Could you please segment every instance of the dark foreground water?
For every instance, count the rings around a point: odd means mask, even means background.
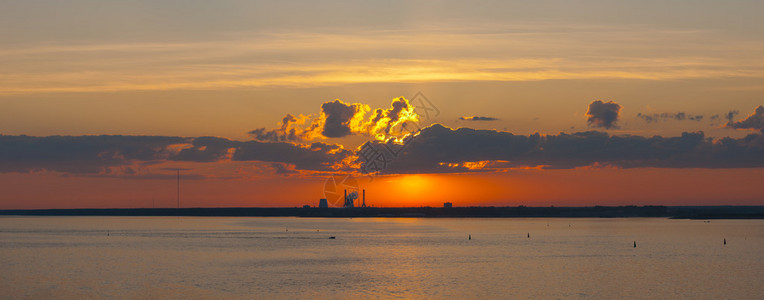
[[[497,298],[613,298],[764,299],[764,220],[714,220],[612,219],[359,219],[136,217],[0,217],[0,298],[134,298],[149,299],[172,298]]]

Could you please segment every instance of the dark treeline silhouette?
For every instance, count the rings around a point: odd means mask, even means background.
[[[309,217],[438,217],[458,218],[462,217],[477,218],[547,217],[566,218],[590,218],[658,217],[667,218],[696,219],[764,219],[764,206],[605,206],[583,207],[534,207],[518,206],[516,207],[463,207],[443,208],[439,207],[359,208],[197,208],[153,208],[103,209],[50,209],[28,210],[0,210],[0,215],[40,215],[63,216],[286,216]]]

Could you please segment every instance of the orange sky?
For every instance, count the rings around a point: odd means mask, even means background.
[[[764,205],[764,191],[757,186],[764,178],[764,22],[762,1],[536,1],[488,0],[479,5],[462,1],[421,2],[393,1],[200,1],[183,4],[143,0],[127,1],[9,1],[0,12],[0,208],[174,207],[176,195],[173,168],[183,168],[181,195],[183,207],[316,205],[330,173],[352,172],[367,191],[367,202],[380,206],[440,206],[447,201],[458,205]],[[434,130],[387,174],[415,174],[363,177],[358,169],[359,146],[368,141],[403,140],[406,121]],[[460,173],[475,163],[492,166],[469,174]]]
[[[522,170],[493,174],[426,174],[370,177],[358,177],[359,187],[366,190],[367,205],[384,206],[442,206],[442,202],[453,202],[455,206],[491,205],[496,206],[550,206],[625,205],[761,205],[764,194],[758,185],[764,174],[764,169],[666,169],[646,168],[642,169],[585,168],[568,170]],[[0,199],[1,209],[147,207],[174,207],[176,203],[176,182],[172,180],[156,180],[68,177],[47,173],[29,174],[0,174],[0,179],[5,187]],[[257,206],[268,207],[316,205],[323,196],[324,177],[298,178],[274,177],[273,178],[181,180],[181,206],[186,207],[240,207]]]

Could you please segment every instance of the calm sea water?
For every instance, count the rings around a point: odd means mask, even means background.
[[[764,220],[712,220],[619,219],[365,219],[134,217],[0,217],[0,297],[5,298],[326,298],[593,298],[608,299],[619,298],[764,299]]]

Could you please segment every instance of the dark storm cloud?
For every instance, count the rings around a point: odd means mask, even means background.
[[[253,136],[256,140],[265,141],[279,142],[292,141],[298,141],[302,139],[297,135],[297,128],[291,128],[292,124],[294,124],[299,120],[291,114],[287,114],[282,120],[280,128],[271,130],[266,130],[266,128],[261,128],[250,131],[249,134]]]
[[[325,123],[322,132],[322,136],[333,138],[346,136],[351,134],[350,122],[359,110],[358,105],[346,104],[339,100],[334,101],[325,103],[321,106],[322,112],[325,116]]]
[[[282,120],[279,128],[269,130],[265,128],[259,128],[248,132],[255,140],[271,142],[303,142],[321,138],[337,138],[347,136],[357,132],[359,128],[353,128],[353,120],[357,123],[361,120],[369,107],[359,103],[346,103],[337,99],[337,100],[326,102],[321,105],[321,113],[315,117],[312,115],[296,117],[288,113]],[[379,110],[384,113],[384,110]]]
[[[214,137],[202,137],[192,138],[157,136],[59,136],[41,137],[0,135],[0,172],[28,172],[45,170],[76,174],[98,174],[111,175],[114,167],[127,166],[136,163],[147,166],[165,161],[212,162],[228,159],[235,161],[262,161],[294,165],[296,169],[322,171],[334,170],[336,164],[353,154],[337,145],[315,143],[308,145],[298,145],[284,142],[268,143],[256,141],[243,142]],[[130,175],[130,167],[121,169],[123,174]]]
[[[733,111],[729,111],[726,115],[725,113],[725,118],[728,122],[728,124],[730,124],[734,122],[734,117],[739,114],[739,111],[735,110],[731,110]]]
[[[460,117],[459,120],[466,121],[492,121],[499,120],[498,118],[481,116],[469,116],[465,117]]]
[[[734,115],[730,118],[727,127],[731,128],[740,129],[751,129],[760,131],[764,134],[764,106],[758,106],[753,113],[743,120],[737,122],[733,121]]]
[[[289,168],[289,165],[282,163],[270,163],[272,164],[270,166],[274,169],[276,174],[287,175],[294,174],[298,174],[299,172],[292,168]]]
[[[724,114],[715,114],[710,116],[709,119],[711,123],[711,125],[716,125],[725,124],[728,128],[732,128],[728,126],[735,121],[734,120],[735,116],[739,114],[739,111],[735,110],[732,110]],[[724,120],[726,120],[726,123],[724,123]]]
[[[44,170],[74,173],[98,173],[106,167],[124,165],[134,161],[149,161],[166,159],[171,153],[167,151],[167,147],[174,144],[181,144],[189,142],[186,138],[177,137],[147,136],[56,136],[43,137],[23,136],[11,136],[1,135],[0,140],[0,172],[27,172],[35,170]]]
[[[258,161],[290,164],[301,170],[308,170],[325,171],[332,170],[335,165],[353,154],[339,145],[316,142],[309,145],[304,145],[282,142],[238,141],[234,141],[222,138],[208,137],[202,137],[192,140],[193,147],[185,149],[170,159],[179,161],[212,162],[221,160],[229,156],[232,161]]]
[[[612,101],[606,102],[596,100],[589,104],[588,110],[586,114],[588,118],[588,122],[590,126],[608,129],[617,127],[616,124],[618,120],[621,107],[622,106]]]
[[[297,145],[289,143],[266,143],[255,141],[249,141],[247,142],[235,142],[236,148],[232,158],[235,161],[254,161],[277,162],[285,163],[295,165],[296,169],[304,170],[327,171],[334,170],[334,166],[342,161],[352,154],[352,152],[344,149],[339,145],[316,142],[308,146]]]
[[[548,168],[572,168],[592,165],[596,163],[626,168],[649,167],[682,168],[688,167],[703,168],[721,168],[764,167],[764,135],[756,134],[739,139],[726,138],[716,141],[705,137],[702,132],[685,133],[677,137],[647,137],[627,135],[617,136],[595,131],[553,135],[515,135],[507,132],[461,128],[453,130],[437,124],[422,130],[418,136],[412,138],[399,156],[391,161],[384,173],[451,172],[471,171],[464,162],[492,161],[500,163],[504,167],[544,166]]]
[[[175,180],[177,175],[174,172],[178,169],[171,169],[172,173],[162,174],[156,173],[140,174],[134,173],[134,174],[111,172],[107,172],[88,174],[79,174],[83,177],[102,178],[117,178],[121,179],[142,180]],[[209,177],[199,174],[180,173],[182,180],[201,180],[208,179]]]
[[[661,121],[669,120],[686,121],[684,120],[693,121],[701,121],[704,119],[704,115],[696,115],[690,114],[683,112],[679,112],[675,113],[658,113],[648,114],[638,113],[637,116],[638,118],[643,120],[648,123],[658,122]]]
[[[223,158],[233,146],[232,141],[226,139],[215,137],[200,137],[193,139],[191,143],[192,147],[181,150],[180,152],[170,158],[171,160],[180,161],[203,162],[214,162]]]

